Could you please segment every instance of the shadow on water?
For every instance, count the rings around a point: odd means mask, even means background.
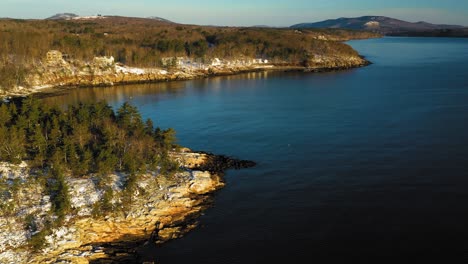
[[[68,87],[53,89],[36,95],[46,102],[63,106],[79,103],[102,101],[115,102],[130,101],[134,98],[144,99],[137,103],[152,103],[169,98],[175,98],[183,96],[191,92],[202,93],[222,89],[226,81],[241,80],[246,81],[264,79],[270,76],[280,76],[282,73],[274,72],[264,72],[253,72],[234,75],[222,76],[184,81],[159,82],[142,84],[133,84],[98,87]]]
[[[156,228],[146,237],[130,235],[124,237],[119,241],[103,243],[97,243],[86,246],[92,246],[92,256],[89,264],[127,263],[135,264],[146,263],[153,263],[157,258],[157,250],[166,243],[171,242],[158,237],[158,229]],[[188,216],[183,221],[175,222],[168,226],[163,227],[170,229],[177,229],[177,231],[171,231],[172,239],[180,238],[197,227],[199,223],[197,220],[204,211],[213,205],[213,199],[211,194],[207,197],[203,198],[203,204],[201,204],[202,210]]]

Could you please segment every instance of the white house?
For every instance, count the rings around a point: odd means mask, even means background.
[[[108,57],[104,56],[100,57],[94,57],[93,61],[93,65],[94,64],[100,67],[112,66],[113,65],[115,61],[113,56]]]
[[[47,52],[46,56],[46,60],[47,64],[54,65],[60,65],[65,64],[65,61],[63,60],[63,56],[62,52],[55,50],[51,50]]]
[[[211,66],[221,66],[222,64],[219,58],[214,58],[211,62]]]

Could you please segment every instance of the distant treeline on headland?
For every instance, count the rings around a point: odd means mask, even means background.
[[[59,50],[69,58],[87,61],[96,56],[113,56],[117,62],[132,66],[143,67],[161,67],[163,58],[183,56],[203,60],[213,58],[265,58],[272,62],[299,64],[303,63],[317,55],[345,56],[358,54],[350,47],[338,41],[361,38],[378,37],[376,33],[347,30],[319,29],[302,30],[273,28],[249,28],[184,25],[149,19],[118,17],[106,17],[105,19],[91,20],[26,20],[4,19],[0,20],[0,86],[6,87],[22,84],[24,77],[35,64],[41,63],[49,50]]]

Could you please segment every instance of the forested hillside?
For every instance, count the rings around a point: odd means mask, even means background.
[[[154,169],[159,166],[165,171],[174,169],[167,156],[167,151],[172,148],[175,141],[175,132],[171,129],[163,131],[154,128],[151,120],[143,121],[136,107],[126,103],[115,112],[104,102],[71,106],[66,110],[48,105],[29,96],[17,105],[13,103],[0,105],[0,161],[16,163],[26,160],[31,167],[40,169],[60,167],[61,170],[75,176],[83,176],[91,173],[106,174],[116,171],[131,173],[144,172],[148,169]]]
[[[203,61],[214,57],[230,59],[243,57],[268,59],[272,62],[303,63],[315,55],[358,55],[351,47],[338,41],[342,41],[350,39],[376,37],[375,33],[343,30],[304,30],[264,28],[213,27],[190,25],[184,25],[149,19],[118,17],[106,17],[101,19],[89,20],[20,20],[6,19],[0,20],[0,86],[5,87],[22,84],[24,77],[33,67],[42,62],[48,50],[60,50],[70,59],[89,61],[96,56],[113,56],[117,62],[132,66],[147,67],[161,66],[161,58],[185,56]]]

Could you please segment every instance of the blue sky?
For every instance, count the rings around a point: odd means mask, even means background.
[[[235,0],[231,1],[215,0],[200,0],[196,1],[184,0],[0,0],[0,17],[27,18],[45,18],[57,13],[70,12],[84,16],[98,14],[146,17],[151,16],[158,16],[182,23],[210,25],[247,26],[255,25],[288,26],[296,23],[321,21],[325,19],[343,17],[352,17],[366,15],[383,15],[410,21],[425,21],[435,23],[458,24],[468,26],[468,0],[462,0],[275,0]]]

